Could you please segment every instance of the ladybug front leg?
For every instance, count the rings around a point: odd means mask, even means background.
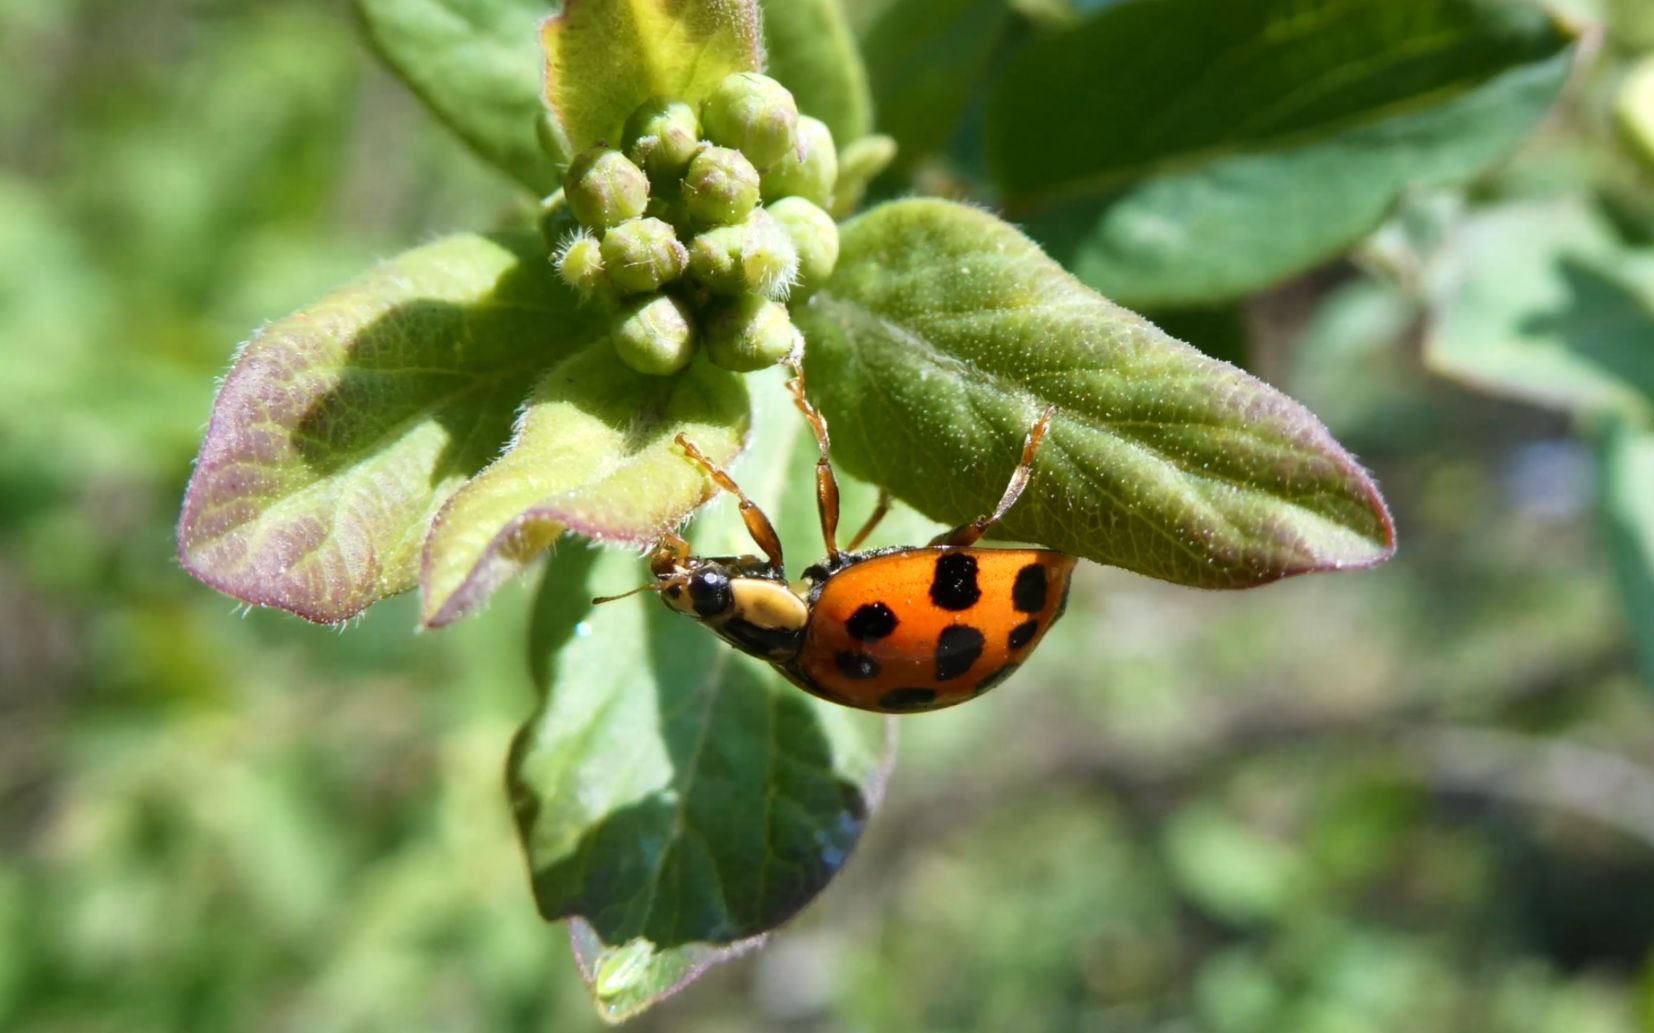
[[[702,453],[696,446],[680,433],[675,438],[676,443],[684,450],[688,457],[709,474],[718,485],[738,498],[740,514],[749,532],[760,549],[765,555],[772,569],[779,573],[783,571],[782,547],[778,536],[767,516],[749,499],[730,476]]]
[[[1027,485],[1031,472],[1031,465],[1038,448],[1048,430],[1056,406],[1048,406],[1027,433],[1021,458],[998,504],[992,513],[948,531],[934,539],[930,544],[963,547],[972,545],[986,534],[1005,514],[1017,500]]]

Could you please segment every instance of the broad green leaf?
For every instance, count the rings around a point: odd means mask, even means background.
[[[1615,103],[1615,113],[1621,131],[1635,153],[1650,173],[1654,173],[1654,55],[1643,59],[1636,65],[1621,85]]]
[[[456,494],[440,512],[426,545],[422,575],[423,619],[427,626],[443,626],[469,613],[567,529],[596,540],[645,545],[678,522],[711,494],[712,485],[673,442],[683,432],[716,463],[729,463],[741,450],[749,417],[749,401],[743,378],[702,361],[674,378],[639,374],[622,363],[606,339],[553,365],[527,403],[509,450]]]
[[[515,409],[551,363],[600,329],[549,272],[539,238],[461,235],[405,253],[312,306],[260,330],[239,352],[217,398],[185,500],[178,533],[179,557],[186,570],[209,585],[250,604],[278,607],[316,622],[343,622],[375,601],[415,586],[426,528],[448,497],[491,459],[508,439]]]
[[[592,608],[590,596],[621,592],[647,580],[647,568],[635,555],[564,546],[547,571],[534,622],[532,658],[544,699],[514,743],[508,781],[540,910],[548,919],[573,918],[571,939],[601,1015],[621,1019],[681,987],[707,966],[737,954],[808,903],[840,869],[880,794],[889,750],[880,718],[817,701],[789,684],[764,663],[731,650],[705,629],[645,594]],[[781,529],[795,570],[821,556],[810,493],[815,446],[772,375],[760,378],[754,447],[732,471],[749,495],[768,510]],[[690,539],[705,554],[753,552],[727,495],[699,518]],[[847,512],[860,517],[862,498]]]
[[[977,82],[1012,18],[1006,0],[894,0],[868,29],[863,45],[879,131],[893,137],[898,143],[897,162],[904,167],[942,148],[954,133]]]
[[[999,80],[990,109],[988,155],[997,180],[1038,237],[1081,279],[1125,303],[1147,306],[1214,302],[1239,297],[1336,255],[1378,225],[1404,190],[1466,179],[1508,154],[1551,105],[1568,73],[1570,36],[1535,6],[1498,0],[1240,0],[1215,6],[1204,0],[1140,0],[1111,6],[1073,30],[1039,39],[1016,54]]]
[[[1625,421],[1614,421],[1602,438],[1598,451],[1600,498],[1604,543],[1625,605],[1627,623],[1636,646],[1647,686],[1654,691],[1654,430]]]
[[[768,73],[792,90],[801,112],[826,122],[840,148],[872,131],[871,93],[857,43],[850,31],[840,0],[761,0]]]
[[[544,97],[561,126],[572,154],[601,141],[618,144],[624,121],[639,104],[657,95],[697,102],[730,73],[761,69],[761,22],[755,0],[567,0],[561,13],[545,21],[540,32],[544,55]]]
[[[545,114],[541,88],[542,61],[536,36],[539,25],[555,7],[554,0],[354,0],[371,47],[431,110],[479,153],[540,196],[551,193],[561,183],[561,169],[542,144],[537,125]]]
[[[1575,201],[1513,203],[1474,218],[1461,229],[1432,272],[1437,311],[1426,345],[1426,360],[1438,372],[1494,392],[1569,411],[1654,412],[1654,250],[1625,248],[1599,213]]]
[[[841,262],[828,286],[796,314],[809,340],[807,367],[821,405],[834,422],[835,455],[853,472],[884,485],[933,519],[955,524],[989,511],[1010,477],[1025,432],[1048,404],[1057,409],[1027,492],[1003,524],[1003,535],[1169,580],[1207,587],[1245,587],[1308,571],[1370,566],[1391,555],[1393,530],[1377,490],[1357,463],[1302,406],[1230,365],[1209,358],[1087,289],[1013,228],[977,209],[940,201],[911,200],[884,205],[843,226]]]

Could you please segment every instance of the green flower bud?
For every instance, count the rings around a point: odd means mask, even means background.
[[[583,297],[590,297],[609,288],[599,241],[588,233],[581,232],[568,240],[559,251],[554,260],[560,277],[572,288]]]
[[[642,215],[649,197],[649,181],[642,171],[621,153],[608,148],[596,147],[583,152],[572,161],[563,184],[568,205],[582,226],[596,230],[604,229]]]
[[[642,293],[652,291],[678,278],[687,266],[688,254],[669,224],[654,218],[638,218],[610,228],[602,238],[601,255],[609,279],[622,293]]]
[[[639,106],[628,119],[623,130],[623,150],[657,186],[677,182],[701,145],[699,122],[693,108],[686,103],[657,96]]]
[[[788,197],[767,206],[766,210],[787,233],[798,254],[798,266],[795,287],[800,296],[805,296],[817,289],[831,276],[839,255],[840,241],[836,224],[824,210],[801,197]]]
[[[793,147],[798,115],[796,104],[790,92],[774,79],[755,73],[735,73],[725,78],[703,102],[701,114],[703,127],[709,140],[719,145],[740,150],[759,168],[767,168]]]
[[[631,302],[623,312],[611,335],[617,354],[631,368],[641,373],[655,375],[670,375],[686,367],[693,359],[697,344],[693,315],[686,304],[671,295],[656,294]]]
[[[706,225],[731,225],[741,222],[756,206],[760,197],[760,178],[752,164],[738,151],[720,147],[707,147],[690,162],[682,184],[682,196],[688,211],[693,218]]]
[[[750,372],[773,365],[803,347],[802,335],[792,323],[784,305],[752,294],[742,294],[723,302],[711,310],[705,328],[705,342],[708,356],[717,365],[736,372]]]
[[[797,272],[798,254],[787,231],[767,210],[758,209],[739,225],[719,227],[699,233],[690,244],[689,276],[714,293],[727,294],[753,293],[771,297],[785,297]]]
[[[824,122],[802,115],[798,120],[796,146],[785,153],[782,158],[763,172],[761,179],[761,193],[766,204],[787,196],[798,196],[824,207],[829,203],[838,175],[838,156],[831,132]]]

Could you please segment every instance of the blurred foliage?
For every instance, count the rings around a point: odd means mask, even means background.
[[[939,1030],[1488,1031],[1654,1031],[1654,716],[1633,641],[1654,635],[1621,604],[1609,563],[1624,526],[1600,523],[1595,500],[1647,498],[1633,483],[1606,492],[1597,457],[1623,455],[1624,425],[1471,392],[1424,366],[1424,332],[1440,315],[1435,276],[1464,220],[1494,204],[1566,194],[1594,198],[1628,248],[1648,247],[1654,185],[1613,131],[1616,88],[1648,32],[1641,4],[1621,0],[1626,15],[1539,139],[1473,192],[1415,196],[1356,256],[1247,301],[1242,316],[1246,365],[1307,403],[1375,469],[1396,511],[1403,553],[1371,575],[1293,581],[1244,595],[1198,593],[1095,567],[1082,570],[1068,618],[1012,687],[979,704],[902,723],[903,768],[844,877],[763,951],[721,970],[636,1024],[641,1029]],[[409,242],[514,216],[514,186],[454,145],[362,52],[342,2],[0,0],[0,355],[0,1010],[6,1031],[594,1029],[561,930],[538,921],[503,797],[500,757],[533,701],[523,653],[525,593],[507,590],[486,619],[415,637],[413,600],[390,602],[335,637],[267,612],[234,619],[230,605],[177,570],[171,540],[178,495],[230,343]],[[858,32],[876,24],[877,2],[849,4]]]

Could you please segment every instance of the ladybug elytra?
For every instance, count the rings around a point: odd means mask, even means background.
[[[943,533],[926,545],[856,551],[889,509],[889,496],[882,490],[874,511],[845,549],[838,548],[839,492],[830,461],[826,420],[805,397],[801,368],[794,362],[788,388],[820,446],[815,485],[827,557],[805,570],[797,586],[787,583],[779,538],[767,517],[724,471],[681,434],[676,443],[723,489],[738,497],[740,514],[763,556],[697,557],[679,535],[666,533],[649,555],[655,581],[644,589],[658,592],[669,608],[697,619],[735,648],[767,661],[798,687],[825,700],[864,710],[897,713],[935,710],[972,699],[1003,681],[1025,660],[1065,609],[1075,557],[1049,549],[981,548],[974,544],[1001,519],[1022,493],[1053,410],[1046,409],[1028,432],[1019,464],[993,513]]]

